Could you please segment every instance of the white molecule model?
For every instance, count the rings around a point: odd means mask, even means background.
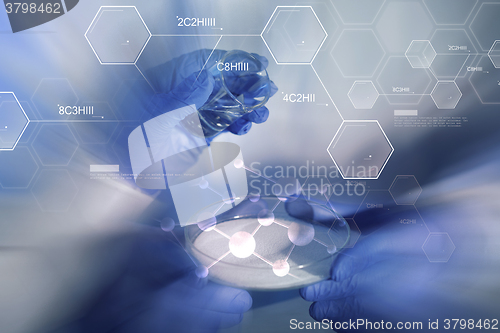
[[[161,229],[164,231],[169,232],[173,230],[175,226],[175,223],[173,219],[169,217],[165,217],[160,223]]]
[[[313,240],[315,235],[315,231],[313,225],[309,224],[300,224],[293,221],[288,228],[288,237],[291,242],[295,245],[300,246],[304,246],[309,244]]]
[[[275,262],[274,262],[272,266],[272,267],[274,274],[280,277],[286,276],[289,272],[290,271],[290,267],[287,261],[285,260],[279,260]]]
[[[207,189],[209,185],[208,181],[207,181],[204,179],[202,179],[199,184],[199,187],[202,189]]]
[[[230,238],[229,245],[230,252],[236,257],[241,258],[246,258],[253,254],[254,250],[255,250],[256,244],[254,237],[248,232],[241,231],[236,233]]]
[[[265,209],[258,213],[258,221],[261,225],[265,226],[269,226],[273,223],[275,218],[273,212],[266,209]]]
[[[250,194],[252,195],[248,195],[250,196],[248,197],[250,201],[254,203],[258,201],[259,201],[260,197],[260,195],[258,194]]]
[[[244,164],[242,160],[240,159],[236,159],[234,162],[234,164],[235,168],[239,169],[245,166],[244,165]]]
[[[327,252],[330,254],[335,254],[333,253],[337,252],[337,246],[336,248],[335,244],[331,245],[327,247]]]
[[[195,273],[198,278],[202,279],[207,277],[209,272],[207,267],[200,265],[195,269]]]
[[[229,240],[229,251],[207,266],[199,266],[196,270],[196,274],[200,279],[208,276],[210,268],[222,260],[228,255],[231,254],[238,258],[247,258],[253,255],[270,265],[274,274],[278,277],[283,277],[288,275],[292,277],[297,278],[294,274],[290,273],[291,266],[288,262],[290,256],[295,246],[305,246],[314,241],[325,247],[327,253],[331,255],[337,253],[338,249],[331,239],[331,243],[329,244],[315,238],[316,232],[312,224],[305,222],[292,222],[288,225],[276,219],[274,211],[281,201],[279,199],[273,209],[262,209],[257,215],[258,227],[251,233],[244,231],[239,231],[230,236],[226,234],[217,227],[217,222],[213,212],[204,212],[198,215],[198,227],[205,232],[215,231]],[[287,255],[282,259],[272,262],[255,252],[256,246],[256,241],[253,235],[258,232],[261,227],[267,227],[274,223],[287,229],[288,238],[293,245]],[[257,202],[260,198],[260,194],[248,196],[252,202]],[[344,221],[340,220],[341,225],[345,225]]]

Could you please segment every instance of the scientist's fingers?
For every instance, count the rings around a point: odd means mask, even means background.
[[[358,318],[363,317],[364,313],[364,308],[359,298],[353,297],[349,297],[344,299],[316,302],[310,305],[309,312],[310,316],[316,320],[321,321],[324,319],[332,320],[334,322],[349,322],[349,318],[355,321]],[[335,327],[336,332],[349,329],[347,325]]]
[[[368,294],[373,293],[373,287],[375,286],[380,290],[387,287],[392,291],[397,285],[398,281],[394,281],[401,276],[399,269],[400,266],[398,262],[385,261],[370,266],[356,274],[352,275],[341,281],[327,280],[305,287],[300,290],[300,294],[306,301],[319,301],[340,299],[362,294]],[[395,278],[398,274],[400,275]]]
[[[428,235],[427,230],[409,229],[403,228],[399,225],[393,226],[390,225],[359,239],[355,246],[338,255],[332,266],[331,275],[332,279],[336,281],[341,281],[354,275],[375,264],[388,260],[414,260],[424,257],[421,247]]]
[[[251,122],[258,124],[264,123],[268,119],[269,115],[269,110],[264,106],[244,115],[242,118]]]
[[[205,71],[203,71],[198,74],[194,73],[190,75],[176,86],[169,94],[156,94],[152,100],[152,107],[150,112],[153,116],[157,116],[169,111],[175,110],[188,105],[196,105],[196,108],[201,107],[207,100],[213,90],[214,82],[214,78]]]
[[[260,124],[266,122],[269,116],[269,110],[265,107],[261,107],[251,112],[246,114],[238,119],[232,124],[228,127],[228,131],[234,134],[239,135],[243,135],[249,132],[252,126],[252,123]]]
[[[209,282],[204,288],[194,288],[190,286],[183,281],[179,281],[165,288],[162,292],[164,295],[164,299],[168,304],[169,300],[181,300],[183,304],[191,308],[228,313],[242,313],[248,311],[251,307],[252,303],[252,299],[248,292],[243,290],[224,286]]]
[[[231,124],[227,129],[230,132],[237,135],[243,135],[249,132],[252,126],[251,122],[241,117]]]
[[[300,294],[306,301],[310,301],[314,302],[326,300],[340,299],[352,296],[359,292],[363,285],[360,286],[360,279],[358,275],[353,277],[339,282],[338,281],[328,280],[324,281],[308,286],[304,288],[300,289]]]

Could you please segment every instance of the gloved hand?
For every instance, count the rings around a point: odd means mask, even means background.
[[[476,321],[492,316],[491,302],[486,301],[483,296],[476,298],[463,292],[470,288],[476,279],[471,273],[471,269],[478,261],[477,257],[455,254],[448,263],[431,263],[421,249],[429,233],[425,225],[408,225],[399,223],[399,216],[392,216],[388,214],[384,225],[371,233],[360,238],[354,247],[340,252],[332,265],[330,279],[301,289],[300,294],[305,300],[313,302],[310,308],[310,315],[317,321],[327,320],[342,326],[331,326],[338,332],[350,331],[355,332],[388,331],[397,328],[398,323],[421,322],[423,326],[419,328],[413,325],[409,331],[437,331],[429,328],[429,321],[439,320],[439,328],[443,330],[446,318],[472,319]],[[313,217],[318,221],[329,218],[317,206],[298,204],[291,202],[286,204],[288,212],[295,217],[307,219]],[[382,320],[386,323],[383,329],[376,330],[366,322],[381,323]],[[357,322],[362,319],[361,326],[352,326],[344,323]],[[400,210],[396,215],[409,216]],[[387,321],[392,324],[392,328],[387,327]],[[450,216],[449,212],[445,212],[443,216]],[[473,238],[469,232],[466,237]]]
[[[131,245],[123,258],[129,258],[117,272],[116,278],[109,283],[109,288],[92,304],[91,309],[81,321],[74,326],[84,332],[114,332],[127,333],[146,332],[150,333],[161,332],[215,332],[219,329],[236,325],[242,320],[243,313],[251,308],[252,300],[246,291],[219,285],[197,277],[194,273],[196,267],[186,253],[180,246],[172,233],[167,233],[158,228],[140,226],[132,235]],[[112,243],[107,243],[108,251],[113,249]],[[69,328],[61,332],[73,332]]]
[[[180,108],[189,105],[195,105],[198,110],[209,98],[214,90],[214,77],[207,71],[223,58],[227,51],[221,50],[213,50],[204,49],[183,55],[153,68],[147,71],[147,76],[152,78],[151,82],[157,93],[153,98],[152,104],[153,106],[149,111],[152,116],[157,116],[166,112]],[[246,134],[250,129],[253,123],[259,124],[264,122],[268,119],[269,110],[264,106],[241,117],[225,130],[223,132],[229,131],[234,134],[241,135]],[[262,63],[265,68],[268,66],[268,60],[264,57],[256,54],[252,54]],[[271,95],[274,95],[278,90],[275,84],[271,81]],[[213,137],[206,140],[211,141]]]

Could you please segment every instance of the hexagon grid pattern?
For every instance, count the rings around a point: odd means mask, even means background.
[[[323,44],[327,36],[326,32],[311,6],[278,6],[275,10],[262,32],[261,36],[277,64],[310,64]]]
[[[436,105],[438,109],[454,109],[457,105],[462,95],[460,90],[454,81],[439,81],[436,85],[431,93],[431,96]]]
[[[394,179],[389,191],[397,205],[414,205],[421,193],[422,189],[418,182],[414,176],[400,175]]]
[[[393,148],[382,129],[377,121],[345,121],[337,132],[328,149],[328,151],[339,171],[344,179],[377,179],[382,171],[385,165],[392,154]]]
[[[406,49],[405,55],[413,68],[429,68],[433,61],[436,56],[436,52],[429,41],[425,40],[415,40],[411,42],[411,43],[407,50]]]
[[[151,36],[150,32],[136,8],[133,6],[102,6],[95,17],[85,34],[85,36],[101,64],[131,64],[135,63]]]
[[[377,100],[379,96],[378,92],[372,81],[356,81],[351,88],[348,94],[348,96],[355,109],[371,109]]]
[[[488,53],[488,55],[493,64],[495,68],[500,68],[500,40],[496,40],[492,46]]]
[[[422,248],[427,257],[430,262],[437,262],[435,263],[443,262],[447,262],[450,258],[455,249],[455,246],[448,233],[431,233],[426,240],[422,246]]]
[[[372,77],[379,65],[383,59],[385,52],[379,42],[373,31],[368,29],[356,30],[344,30],[338,40],[331,53],[334,60],[344,77]]]
[[[16,97],[12,92],[0,92],[0,151],[5,150],[12,150],[14,149],[29,123],[29,120],[22,107]]]

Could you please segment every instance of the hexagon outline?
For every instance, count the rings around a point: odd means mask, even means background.
[[[374,101],[370,109],[372,109],[374,104],[375,104],[378,99],[380,95],[379,91],[378,90],[375,86],[372,80],[356,80],[351,87],[347,95],[355,109],[367,110],[365,109],[357,108],[355,105],[355,104],[351,98],[350,94],[356,84],[360,82],[363,83],[371,83],[371,84],[377,93],[377,96]]]
[[[500,69],[500,64],[497,66],[493,60],[491,56],[491,53],[493,49],[495,46],[496,45],[500,43],[500,40],[495,40],[490,49],[488,52],[488,56],[492,63],[494,67],[498,69],[499,67]]]
[[[40,172],[37,178],[37,182],[41,176],[44,171],[62,171],[67,173],[70,179],[74,186],[75,186],[76,190],[73,197],[68,204],[68,207],[64,210],[45,210],[42,206],[33,192],[33,186],[30,191],[33,197],[37,203],[42,212],[67,212],[70,208],[73,202],[76,198],[78,193],[80,190],[68,171],[69,170],[63,169],[45,169]]]
[[[461,91],[458,86],[454,80],[438,80],[438,81],[434,87],[430,95],[434,103],[438,109],[449,109],[451,108],[443,108],[439,107],[435,99],[434,98],[433,94],[436,89],[440,83],[453,83],[456,87],[460,94],[460,95],[457,101],[453,107],[451,109],[455,109],[458,104],[458,103],[463,95]]]
[[[18,105],[23,113],[23,114],[27,121],[25,125],[14,144],[12,148],[0,148],[0,151],[13,151],[17,145],[19,141],[24,133],[30,122],[30,120],[28,116],[26,114],[18,99],[14,92],[0,92],[0,94],[12,94]],[[4,103],[0,103],[0,104],[0,105]]]
[[[413,175],[397,175],[394,179],[389,188],[389,190],[388,190],[393,199],[397,206],[398,205],[414,205],[415,203],[418,199],[422,191],[422,189],[415,176]],[[392,193],[391,190],[396,181],[399,177],[413,177],[418,186],[419,190],[419,193],[413,202],[409,204],[402,204],[398,203],[396,199]]]
[[[69,86],[74,94],[76,98],[76,100],[75,104],[77,104],[78,103],[80,99],[73,87],[70,81],[66,78],[42,78],[39,83],[37,87],[32,95],[30,99],[32,104],[33,104],[34,108],[38,113],[41,119],[43,120],[44,118],[33,99],[41,85],[44,80],[63,80],[67,81]]]
[[[377,12],[374,16],[372,21],[369,23],[345,23],[341,15],[337,9],[334,3],[332,3],[333,7],[343,24],[344,25],[348,26],[351,25],[351,26],[356,25],[372,25],[375,21],[380,13],[385,4],[386,4],[387,0],[383,0]],[[331,1],[333,0],[329,0]]]
[[[462,28],[443,28],[441,29],[435,29],[432,35],[429,40],[432,46],[432,44],[431,40],[432,40],[438,31],[463,31],[469,40],[471,44],[474,49],[472,54],[471,53],[469,49],[469,55],[475,55],[476,55],[477,51],[476,46],[475,46],[473,41],[469,35],[466,29]],[[448,53],[436,53],[440,55],[445,55],[447,54],[452,55],[456,53],[450,52]]]
[[[431,11],[428,7],[425,0],[421,2],[423,2],[424,6],[430,15],[436,25],[446,25],[457,26],[464,25],[469,19],[472,13],[478,2],[478,0],[475,0],[475,2],[472,8],[472,9],[467,17],[464,22],[460,23],[452,23],[454,24],[446,23],[437,23]]]
[[[420,95],[420,97],[416,103],[397,103],[391,102],[391,101],[388,96],[389,94],[385,92],[381,89],[382,90],[382,94],[380,95],[384,95],[389,105],[418,105],[421,101],[422,100],[424,95],[429,95],[424,93],[420,94],[409,94],[411,95]],[[382,86],[379,81],[379,77],[380,78],[382,73],[392,57],[393,58],[404,57],[402,56],[389,56],[387,60],[375,80],[379,86]],[[428,78],[429,78],[429,82],[426,87],[424,91],[427,91],[432,82],[432,78],[429,74],[426,68],[416,68],[418,69],[425,70],[425,72]],[[399,94],[403,96],[408,94]]]
[[[136,65],[137,62],[152,36],[150,31],[142,17],[136,7],[137,6],[100,6],[100,7],[90,24],[85,33],[84,36],[97,58],[101,65]],[[147,31],[149,35],[147,39],[139,53],[133,62],[105,62],[103,63],[89,40],[87,35],[90,29],[94,23],[98,18],[99,14],[103,8],[134,8],[140,19]]]
[[[322,81],[313,64],[310,65],[312,69],[319,81],[326,93],[329,99],[342,120],[343,121],[344,121],[344,117],[342,115],[340,111],[337,107],[331,96],[329,92],[326,88]]]
[[[462,66],[457,74],[453,79],[455,80],[458,78],[465,78],[468,73],[466,70],[465,73],[461,75],[459,74],[462,72],[465,65],[470,58],[471,56],[476,57],[477,55],[477,49],[473,41],[468,33],[466,29],[460,28],[445,28],[441,29],[435,29],[434,32],[428,41],[432,40],[438,31],[463,31],[469,40],[473,49],[473,53],[469,52],[469,53]],[[436,79],[437,80],[439,80],[438,76],[437,76],[432,67],[429,67],[429,69],[433,75]],[[440,55],[455,55],[457,54],[451,53],[439,53],[435,56]],[[441,76],[439,77],[445,78],[449,78],[452,76]],[[431,44],[432,46],[432,41]]]
[[[483,48],[472,28],[472,26],[478,15],[484,5],[499,5],[500,3],[496,2],[483,2],[479,7],[469,25],[469,29],[474,37],[477,43],[482,51],[487,51],[487,50]]]
[[[394,149],[391,143],[383,129],[379,124],[378,120],[343,120],[343,121],[332,140],[326,150],[334,163],[336,167],[343,179],[350,180],[359,180],[368,179],[372,180],[374,179],[378,179],[394,151]],[[340,130],[344,124],[350,122],[373,122],[377,123],[377,124],[385,138],[391,149],[391,151],[387,157],[375,178],[366,178],[348,177],[346,178],[343,174],[341,169],[338,165],[333,156],[329,150],[336,138],[339,134]]]
[[[35,158],[28,147],[24,146],[20,146],[19,149],[24,148],[26,148],[31,156],[36,166],[36,169],[26,187],[9,187],[3,186],[0,182],[0,188],[7,189],[22,189],[20,190],[28,189],[33,181],[33,180],[38,172],[38,171],[40,168]]]
[[[371,29],[344,29],[338,37],[330,52],[330,55],[344,78],[356,78],[360,77],[371,78],[374,76],[384,59],[387,53],[386,52],[376,33]],[[347,76],[343,73],[341,68],[337,62],[332,54],[333,51],[339,42],[342,35],[347,31],[368,31],[372,32],[372,33],[380,47],[381,47],[383,54],[380,60],[377,64],[373,71],[370,75],[366,76]]]
[[[321,22],[317,16],[312,6],[276,6],[276,7],[262,31],[260,35],[261,39],[262,39],[273,58],[278,65],[311,65],[319,51],[328,37],[328,34]],[[321,28],[325,34],[325,36],[318,47],[312,58],[310,62],[306,63],[307,62],[289,62],[281,63],[277,60],[272,51],[270,47],[267,43],[263,35],[266,29],[270,23],[276,12],[280,7],[289,8],[309,8],[312,12],[319,24]]]
[[[76,153],[80,145],[78,141],[70,127],[66,124],[60,124],[58,125],[66,126],[75,140],[77,144],[77,145],[73,153],[69,159],[67,164],[63,165],[44,164],[42,160],[33,146],[33,144],[36,140],[41,131],[45,125],[55,125],[53,124],[42,124],[38,130],[36,135],[33,139],[31,145],[32,148],[39,160],[42,166],[46,167],[49,166],[57,166],[59,167],[64,166],[68,166],[71,161]]]
[[[473,75],[469,75],[468,80],[472,87],[476,95],[480,101],[482,105],[499,105],[500,103],[500,102],[484,102],[479,93],[474,85],[471,80],[475,72],[471,74]],[[481,56],[477,62],[478,65],[482,59],[482,57]]]
[[[405,56],[410,64],[412,68],[416,68],[420,69],[425,68],[430,68],[437,54],[437,53],[431,43],[430,40],[412,40],[412,41],[409,46],[405,52]],[[415,67],[409,59],[407,54],[414,42],[428,42],[430,47],[431,47],[434,52],[434,55],[430,61],[429,66],[425,67]]]
[[[447,232],[430,232],[426,239],[421,247],[429,262],[434,263],[443,263],[448,262],[454,252],[456,248],[456,247],[451,238]],[[428,241],[432,234],[433,235],[439,235],[439,234],[448,236],[448,238],[453,246],[453,250],[445,261],[439,260],[431,260],[428,255],[424,248]]]

